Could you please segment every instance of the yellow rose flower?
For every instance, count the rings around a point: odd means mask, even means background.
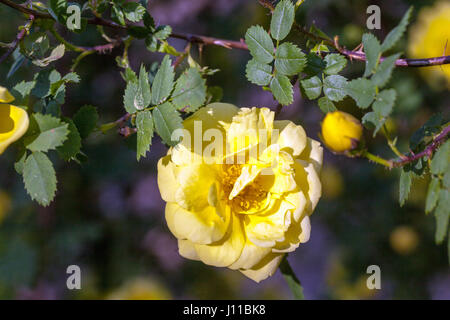
[[[319,177],[322,161],[323,150],[318,142],[307,137],[303,128],[289,121],[274,121],[274,113],[266,108],[238,108],[232,104],[214,103],[199,110],[184,121],[184,128],[191,137],[198,136],[197,127],[201,125],[204,141],[214,141],[218,147],[224,147],[225,152],[211,152],[211,144],[192,147],[185,137],[177,146],[170,149],[167,155],[158,161],[158,184],[162,197],[166,202],[165,216],[169,228],[178,240],[179,254],[186,258],[201,261],[209,265],[239,270],[248,277],[258,282],[272,275],[277,269],[285,253],[294,251],[299,245],[309,240],[311,215],[321,195],[321,183]],[[214,139],[209,135],[210,131],[215,132]],[[260,151],[255,155],[255,148]]]
[[[28,115],[26,111],[18,107],[8,104],[13,101],[14,97],[10,94],[6,88],[0,86],[0,154],[2,154],[9,145],[19,139],[24,135],[28,128],[29,122]]]
[[[408,51],[411,58],[425,58],[438,57],[446,55],[450,55],[450,1],[442,1],[437,3],[432,7],[427,7],[420,10],[417,21],[411,28],[410,31]],[[450,65],[445,65],[423,68],[421,68],[421,72],[432,85],[439,86],[439,81],[446,79],[448,89],[450,89]]]
[[[167,300],[171,299],[171,295],[169,291],[158,282],[150,278],[146,278],[142,277],[131,280],[127,282],[121,287],[112,292],[107,298],[109,300]]]
[[[363,130],[359,120],[347,113],[338,111],[327,114],[322,124],[322,137],[327,147],[333,151],[338,152],[343,152],[351,150],[357,147],[358,144],[361,139]]]

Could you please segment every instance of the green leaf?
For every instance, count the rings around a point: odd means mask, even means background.
[[[438,175],[443,174],[447,171],[448,165],[450,161],[450,140],[447,140],[435,153],[432,160],[431,165],[431,173],[435,175]]]
[[[318,56],[314,53],[309,53],[307,56],[307,64],[304,70],[305,73],[309,76],[313,76],[318,75],[323,72],[326,66],[325,62]]]
[[[205,102],[206,96],[206,89],[205,80],[201,76],[197,68],[190,68],[179,77],[176,82],[175,89],[172,95],[173,103],[177,109],[182,109],[186,107],[186,111],[192,112],[198,109]]]
[[[44,153],[40,152],[34,152],[29,155],[25,162],[23,170],[23,178],[26,190],[33,200],[35,200],[43,206],[48,206],[54,198],[56,191],[56,175],[52,163]]]
[[[270,88],[275,98],[280,104],[284,105],[288,105],[292,103],[293,101],[293,90],[292,85],[288,77],[281,75],[277,74],[271,81],[270,84]]]
[[[435,242],[440,245],[444,240],[449,228],[450,212],[449,208],[450,206],[450,191],[445,189],[441,189],[439,195],[439,201],[434,213],[436,220],[436,225]]]
[[[370,80],[361,78],[350,81],[347,86],[346,89],[347,94],[354,99],[359,108],[365,109],[370,106],[374,99],[376,94],[376,89],[374,85]]]
[[[26,97],[30,94],[36,83],[35,81],[29,81],[27,82],[23,81],[19,82],[21,83],[16,84],[13,88],[16,92],[20,94],[22,99]]]
[[[412,13],[413,7],[410,7],[403,17],[398,26],[393,29],[386,37],[381,47],[381,51],[384,52],[392,48],[398,41],[402,36],[406,30],[407,26],[408,26],[410,17]]]
[[[153,120],[151,112],[147,110],[143,110],[145,111],[138,112],[136,117],[137,139],[137,159],[139,162],[140,156],[145,157],[147,152],[150,151],[150,146],[152,141],[153,133]]]
[[[332,75],[325,78],[323,84],[324,94],[332,101],[338,102],[344,99],[344,98],[347,94],[346,92],[347,80],[345,77],[338,75]]]
[[[164,103],[165,104],[160,105],[153,110],[153,118],[156,131],[158,134],[166,144],[172,146],[176,145],[179,141],[172,141],[171,136],[174,130],[182,128],[182,120],[180,115],[175,108],[175,106],[168,102]]]
[[[99,117],[97,111],[96,107],[89,105],[85,105],[80,108],[76,113],[73,118],[74,123],[76,126],[82,139],[87,138],[92,131],[96,128]]]
[[[282,259],[282,261],[279,268],[293,295],[296,300],[303,300],[304,298],[303,289],[299,280],[290,266],[286,256]]]
[[[412,175],[413,173],[409,171],[407,173],[403,168],[401,171],[399,187],[399,198],[400,206],[403,206],[409,195],[412,182]]]
[[[128,113],[134,113],[139,110],[142,110],[149,106],[151,99],[151,95],[149,82],[148,75],[145,69],[144,65],[141,65],[140,71],[139,78],[137,82],[128,82],[125,90],[124,99],[124,107]]]
[[[130,26],[132,27],[128,27],[127,30],[128,34],[138,39],[143,39],[149,36],[150,32],[147,28],[140,26]]]
[[[280,73],[284,75],[294,75],[300,73],[304,68],[307,60],[305,54],[295,45],[289,42],[285,42],[278,47],[276,52],[275,61],[275,69]]]
[[[115,4],[112,7],[112,11],[111,18],[116,22],[124,26],[125,24],[125,16],[121,8]]]
[[[395,102],[396,96],[396,91],[393,89],[387,89],[389,90],[384,90],[380,92],[376,98],[376,100],[373,105],[373,110],[381,117],[385,118],[389,116],[392,111]]]
[[[48,3],[48,10],[50,14],[57,21],[64,25],[65,23],[65,19],[67,12],[66,13],[67,1],[65,0],[50,0]]]
[[[442,126],[444,122],[442,114],[438,113],[428,119],[425,124],[412,135],[410,139],[410,149],[414,151],[418,150],[419,147],[422,143],[425,138],[431,136],[440,131]]]
[[[371,79],[374,84],[379,87],[383,87],[389,80],[392,74],[393,69],[395,68],[395,64],[396,60],[400,57],[400,54],[395,54],[393,55],[388,57],[381,62],[376,71],[376,72]]]
[[[425,211],[427,214],[431,212],[435,207],[437,203],[439,196],[440,188],[440,184],[439,179],[435,178],[433,178],[430,183],[428,187],[427,195],[426,200]]]
[[[302,87],[307,97],[312,100],[316,99],[320,96],[322,89],[322,82],[319,77],[315,76],[301,81],[300,82]]]
[[[54,149],[59,146],[61,146],[66,139],[69,132],[67,123],[60,122],[61,120],[50,115],[44,115],[39,113],[31,114],[29,128],[23,142],[28,150],[35,151],[41,151],[45,152]]]
[[[337,74],[344,69],[347,64],[347,59],[343,56],[339,54],[330,54],[326,56],[324,60],[326,64],[324,71],[326,74],[331,75]]]
[[[334,102],[330,101],[327,97],[321,97],[318,101],[319,109],[320,107],[321,111],[325,113],[337,111],[337,109],[333,103]]]
[[[377,38],[373,34],[367,33],[362,36],[362,42],[364,46],[364,51],[366,55],[366,67],[364,77],[368,76],[374,72],[381,54],[381,46]]]
[[[252,59],[248,61],[246,68],[246,76],[248,80],[252,83],[262,86],[265,86],[269,84],[272,76],[271,71],[272,73],[272,68],[270,65],[258,62],[256,59]]]
[[[283,0],[278,3],[276,7],[272,14],[271,25],[270,24],[271,33],[272,37],[277,40],[283,40],[289,33],[294,22],[295,14],[295,9],[293,4],[288,0]]]
[[[175,76],[173,68],[171,65],[171,61],[169,55],[165,55],[165,56],[157,73],[152,84],[152,103],[155,105],[160,104],[166,100],[170,94],[172,90],[174,83],[174,78]]]
[[[43,98],[47,97],[50,93],[50,82],[49,78],[50,74],[50,70],[46,69],[42,70],[42,71],[35,75],[34,80],[36,84],[35,85],[31,92],[31,94],[37,97],[38,98]]]
[[[61,147],[57,147],[57,151],[61,158],[67,161],[72,159],[80,152],[81,148],[81,139],[80,134],[75,124],[72,119],[68,118],[64,118],[63,121],[67,123],[69,132],[67,140],[63,144]]]
[[[167,39],[170,35],[172,32],[172,28],[168,25],[162,25],[157,27],[153,35],[153,36],[162,41]]]
[[[245,35],[245,41],[249,49],[251,54],[258,62],[263,63],[269,63],[273,61],[274,57],[274,46],[272,40],[269,35],[261,26],[257,25],[258,26],[253,26],[248,29]]]
[[[141,4],[134,2],[126,2],[122,7],[124,13],[126,18],[130,21],[134,22],[138,22],[142,19],[144,14],[146,10]]]

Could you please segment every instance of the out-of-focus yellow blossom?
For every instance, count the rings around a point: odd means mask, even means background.
[[[214,103],[198,111],[184,121],[184,128],[194,137],[194,126],[201,122],[203,130],[214,129],[223,137],[226,152],[213,154],[214,163],[204,155],[209,145],[204,143],[201,157],[192,156],[196,149],[182,141],[158,162],[158,184],[163,199],[167,202],[165,214],[169,229],[178,238],[179,252],[183,257],[204,262],[209,265],[239,270],[248,277],[258,282],[272,275],[277,269],[285,253],[293,251],[310,237],[310,217],[321,195],[321,185],[319,177],[322,161],[323,150],[320,143],[307,137],[303,128],[289,121],[274,121],[274,113],[266,108],[238,108],[232,104]],[[234,159],[237,154],[245,154],[245,161],[230,164],[226,159]],[[259,130],[265,131],[270,140],[260,139]],[[260,148],[256,156],[252,155],[255,148]]]
[[[334,199],[340,196],[344,188],[344,180],[341,174],[337,168],[333,166],[329,165],[324,167],[321,173],[322,189],[323,196],[328,199]]]
[[[14,100],[14,98],[9,92],[6,88],[0,86],[0,154],[2,154],[9,145],[19,139],[24,135],[28,128],[29,122],[28,116],[26,111],[18,107],[8,104]]]
[[[322,124],[322,138],[329,149],[336,152],[342,152],[349,151],[357,147],[358,144],[361,139],[363,130],[360,121],[350,114],[340,111],[328,112]]]
[[[127,282],[121,287],[110,294],[107,298],[109,300],[167,300],[171,299],[171,295],[169,291],[163,286],[158,282],[153,279],[145,277],[141,277]]]
[[[3,220],[11,208],[11,202],[10,198],[8,194],[0,190],[0,222],[1,224]]]
[[[450,55],[450,1],[440,1],[432,7],[426,7],[420,10],[417,21],[410,29],[408,52],[411,58],[425,58],[438,57],[446,55]],[[446,79],[447,87],[450,91],[450,65],[437,66],[424,68],[420,70],[432,86],[437,87],[441,79]]]
[[[402,255],[407,255],[411,253],[415,250],[417,246],[419,241],[417,233],[411,227],[407,226],[400,226],[393,230],[390,236],[390,243],[393,250],[398,253]]]

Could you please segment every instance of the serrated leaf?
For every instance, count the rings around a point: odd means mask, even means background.
[[[150,151],[150,146],[152,141],[153,133],[153,120],[151,112],[147,110],[143,110],[145,111],[138,112],[136,117],[137,139],[137,159],[139,162],[140,156],[145,157],[147,152]]]
[[[391,113],[395,102],[396,96],[396,91],[393,89],[388,89],[380,92],[377,96],[372,108],[377,114],[384,118],[388,117]]]
[[[141,4],[134,2],[126,2],[122,7],[125,17],[130,21],[134,22],[138,22],[142,19],[144,14],[146,10]]]
[[[61,120],[50,115],[45,115],[38,113],[30,115],[30,125],[24,140],[25,147],[32,151],[42,151],[44,152],[55,149],[56,147],[61,146],[66,139],[69,132],[68,129],[68,124],[61,122]]]
[[[326,56],[324,60],[326,64],[324,71],[327,75],[332,75],[337,74],[344,69],[347,64],[347,59],[343,56],[339,54],[330,54]]]
[[[82,139],[87,138],[92,131],[96,128],[99,117],[97,111],[96,107],[89,105],[85,105],[80,108],[76,113],[73,118],[74,123],[76,126]]]
[[[391,76],[392,72],[395,67],[395,63],[396,61],[400,56],[400,54],[395,54],[393,55],[388,57],[381,62],[376,71],[376,72],[371,79],[374,84],[379,87],[383,87],[389,80]]]
[[[323,84],[323,88],[325,96],[329,98],[332,101],[338,102],[344,99],[344,98],[347,94],[346,92],[347,80],[345,77],[338,75],[332,75],[325,78]]]
[[[424,125],[416,131],[413,134],[410,139],[410,149],[414,151],[419,147],[425,138],[433,135],[441,130],[441,126],[443,123],[443,119],[442,114],[438,113],[429,118]]]
[[[365,78],[374,72],[381,54],[381,46],[378,39],[372,34],[367,33],[362,36],[362,42],[364,46],[364,50],[366,57],[366,66],[364,76]]]
[[[285,42],[279,46],[276,52],[275,63],[275,69],[280,73],[284,75],[294,75],[300,73],[304,68],[307,60],[305,54],[295,45],[289,42]]]
[[[253,26],[248,29],[245,35],[245,42],[248,46],[249,50],[251,54],[258,62],[263,63],[269,63],[273,61],[274,57],[274,46],[272,40],[269,35],[261,26],[257,25],[258,26]]]
[[[149,106],[151,99],[151,95],[149,82],[148,75],[143,64],[141,66],[138,81],[136,82],[128,82],[125,90],[124,97],[124,106],[127,112],[132,114],[139,110],[142,110]]]
[[[272,68],[270,65],[258,62],[256,59],[252,59],[248,61],[246,68],[246,76],[248,80],[252,83],[262,86],[264,86],[268,85],[272,76],[271,71],[272,73]]]
[[[270,24],[271,33],[272,37],[277,40],[283,40],[289,33],[291,29],[294,22],[295,14],[295,9],[293,5],[290,0],[281,0],[277,5],[274,10],[272,14],[271,25]]]
[[[427,195],[426,200],[425,211],[427,214],[431,212],[435,207],[439,198],[440,187],[440,183],[438,178],[433,178],[430,183],[428,187]]]
[[[26,97],[30,94],[36,83],[35,81],[31,81],[25,82],[27,81],[21,81],[20,83],[16,84],[13,88],[16,92],[20,94],[22,99]]]
[[[57,151],[61,158],[68,161],[75,157],[80,151],[81,147],[81,137],[79,132],[75,124],[72,119],[68,118],[64,118],[63,121],[67,123],[69,132],[67,139],[62,146],[56,148]]]
[[[174,84],[174,80],[175,74],[171,62],[169,55],[165,55],[160,67],[157,72],[155,76],[154,80],[152,84],[151,97],[152,103],[155,105],[160,104],[166,100],[170,94],[172,90]]]
[[[392,48],[398,41],[402,36],[406,30],[407,27],[409,23],[410,15],[411,17],[413,7],[410,7],[403,17],[398,26],[393,29],[389,33],[386,37],[381,47],[381,51],[384,52]]]
[[[434,212],[436,220],[436,225],[435,242],[440,245],[444,240],[449,228],[450,212],[449,208],[450,206],[450,191],[445,189],[441,189],[439,195],[439,199],[438,204]]]
[[[167,39],[170,35],[172,32],[172,28],[168,25],[161,25],[156,28],[154,34],[153,32],[153,36],[162,41]]]
[[[403,206],[409,195],[412,182],[412,172],[408,171],[407,173],[403,168],[401,171],[399,186],[399,198],[400,206]]]
[[[337,109],[333,103],[334,102],[330,101],[327,97],[321,97],[318,101],[318,105],[322,112],[326,113],[331,112],[337,111]]]
[[[309,76],[313,76],[318,75],[323,72],[326,66],[325,62],[318,56],[317,55],[313,53],[309,53],[307,56],[307,64],[304,70],[304,74],[305,73]]]
[[[347,85],[346,90],[348,95],[354,99],[359,108],[365,109],[370,106],[374,99],[376,94],[376,89],[374,85],[370,80],[361,78],[350,81]]]
[[[280,104],[284,105],[288,105],[292,103],[293,101],[293,90],[292,85],[288,77],[281,75],[278,74],[274,77],[273,77],[270,83],[270,88],[275,98]]]
[[[300,81],[302,87],[307,97],[312,100],[316,99],[320,96],[322,89],[322,82],[319,77],[315,76],[314,77]]]
[[[39,98],[43,98],[47,97],[50,93],[50,82],[49,78],[51,71],[47,69],[42,70],[42,71],[35,75],[34,79],[35,83],[35,85],[31,92],[31,94]]]
[[[127,28],[127,31],[129,35],[138,39],[143,39],[151,35],[150,31],[145,27],[141,26],[131,26]]]
[[[447,140],[435,153],[431,162],[431,173],[435,175],[438,175],[443,174],[447,171],[448,165],[450,161],[450,140]]]
[[[44,153],[40,152],[34,152],[29,155],[25,162],[23,170],[23,178],[26,190],[33,200],[35,200],[43,206],[48,206],[54,198],[56,191],[56,175],[52,163]]]
[[[197,68],[190,68],[179,77],[176,82],[175,89],[172,95],[173,100],[172,101],[177,109],[181,109],[186,108],[186,111],[192,112],[198,109],[205,102],[206,96],[206,89],[205,80],[201,76]]]
[[[180,115],[175,108],[176,107],[169,102],[167,102],[160,105],[153,110],[153,119],[156,131],[158,134],[166,144],[172,146],[176,145],[179,141],[172,141],[171,136],[174,130],[182,128],[182,120]]]
[[[111,18],[116,22],[122,25],[125,25],[125,16],[122,10],[118,5],[114,4],[112,7]]]

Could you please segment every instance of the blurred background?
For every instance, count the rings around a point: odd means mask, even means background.
[[[291,299],[291,293],[279,272],[258,285],[237,272],[184,259],[178,255],[176,241],[167,228],[164,217],[164,206],[156,182],[156,163],[168,150],[156,137],[146,159],[136,162],[134,136],[125,139],[114,132],[105,135],[98,133],[90,136],[83,149],[89,159],[84,164],[56,162],[58,193],[55,201],[46,209],[31,201],[13,167],[15,151],[12,147],[0,157],[0,298],[5,299],[258,299]],[[323,176],[323,196],[312,218],[311,240],[289,256],[292,267],[302,282],[306,299],[450,299],[450,273],[445,245],[436,246],[434,242],[434,218],[423,213],[427,179],[414,181],[413,190],[406,205],[400,209],[398,202],[398,171],[390,171],[361,159],[351,159],[335,155],[325,150]],[[149,8],[157,23],[171,25],[174,30],[237,40],[243,37],[248,27],[258,24],[268,27],[270,19],[269,13],[254,0],[150,0]],[[314,23],[330,36],[339,35],[341,43],[349,48],[357,47],[366,28],[366,7],[378,3],[382,13],[382,30],[374,32],[382,39],[396,25],[410,5],[415,5],[413,22],[421,8],[434,5],[435,1],[307,0],[296,15],[297,22],[309,26]],[[124,49],[120,47],[104,55],[90,55],[82,61],[77,70],[82,82],[68,87],[63,113],[70,116],[85,103],[98,107],[101,124],[115,120],[123,114],[122,97],[125,86],[114,58]],[[408,139],[434,112],[441,111],[449,119],[450,91],[429,84],[418,69],[396,70],[390,85],[399,90],[393,118],[388,122],[390,130],[399,137],[399,149],[408,152]],[[271,95],[245,79],[245,65],[250,56],[248,52],[217,47],[204,47],[199,63],[221,71],[208,79],[208,85],[223,87],[223,101],[242,106],[277,107]],[[317,139],[323,115],[317,106],[301,97],[297,84],[294,104],[283,109],[278,119],[289,119],[304,126],[309,136]],[[0,41],[9,43],[25,20],[22,15],[0,4]],[[129,52],[132,68],[137,70],[142,61],[147,67],[162,59],[162,54],[149,53],[142,41],[134,41]],[[21,68],[13,77],[5,79],[13,59],[9,58],[0,68],[0,84],[10,89],[20,80],[31,80],[38,68],[30,65]],[[80,265],[82,276],[82,290],[68,290],[66,268],[70,265]],[[393,157],[382,135],[373,138],[369,132],[366,137],[370,150],[385,157]],[[373,264],[381,267],[381,290],[366,289],[367,267]],[[87,46],[103,43],[93,27],[88,32],[70,38],[74,43]],[[351,99],[345,99],[337,107],[360,118],[362,114]],[[348,77],[360,76],[364,66],[362,62],[351,62],[344,71]],[[66,74],[75,55],[69,53],[55,64],[58,71]],[[185,49],[186,41],[170,39],[170,43],[179,50]],[[407,51],[409,35],[398,45],[399,51]],[[290,41],[302,44],[306,39],[292,33]]]

